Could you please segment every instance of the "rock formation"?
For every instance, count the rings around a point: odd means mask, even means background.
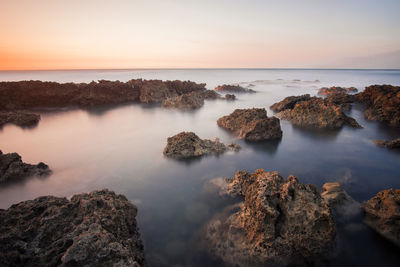
[[[21,127],[29,127],[37,125],[40,119],[40,115],[35,114],[31,113],[20,112],[6,111],[0,111],[0,127],[1,127],[7,124],[14,124]]]
[[[347,87],[349,88],[342,87],[338,87],[334,86],[329,88],[325,87],[321,88],[318,90],[318,95],[324,96],[328,96],[338,94],[345,94],[354,93],[358,92],[358,89],[354,87]]]
[[[85,194],[75,195],[70,199],[48,196],[41,197],[13,205],[7,210],[0,210],[0,266],[145,266],[143,248],[136,222],[137,208],[128,201],[126,197],[105,189]]]
[[[379,192],[376,196],[367,201],[364,206],[365,216],[365,223],[377,232],[387,239],[391,241],[395,244],[400,247],[400,190],[387,189]]]
[[[285,179],[276,172],[266,172],[261,169],[252,174],[244,171],[238,171],[233,179],[227,179],[229,195],[243,197],[243,202],[232,207],[226,214],[218,215],[211,220],[206,226],[206,238],[209,251],[233,266],[271,266],[304,265],[317,263],[323,258],[328,257],[336,235],[336,229],[329,207],[313,185],[306,185],[299,182],[296,177],[290,176]]]
[[[267,117],[267,111],[263,108],[254,108],[250,109],[236,109],[234,112],[227,116],[222,117],[217,120],[217,123],[219,126],[234,132],[238,136],[247,140],[252,141],[257,141],[273,139],[278,139],[282,137],[282,133],[279,119],[275,117]]]
[[[0,150],[0,184],[3,183],[12,182],[20,180],[30,176],[38,175],[39,176],[43,176],[47,175],[51,172],[48,167],[45,163],[41,162],[39,164],[35,165],[28,164],[23,162],[20,156],[16,153],[10,153],[4,154]]]
[[[230,85],[224,84],[216,87],[215,90],[220,91],[230,92],[237,93],[254,93],[257,92],[251,89],[242,87],[238,85]]]
[[[236,98],[237,97],[233,94],[225,94],[225,99],[228,100],[235,100]]]
[[[163,100],[162,105],[163,107],[180,109],[185,110],[196,109],[202,107],[204,104],[204,95],[200,92],[192,92],[187,94],[183,94],[179,96],[173,97],[168,98]]]
[[[222,143],[216,138],[214,141],[206,139],[200,139],[195,133],[191,132],[182,132],[178,134],[168,138],[166,147],[165,147],[163,152],[165,156],[177,159],[182,159],[201,156],[206,155],[216,155],[221,154],[225,152],[230,149],[235,151],[239,150],[238,145],[231,144],[228,146]]]
[[[376,140],[372,141],[378,146],[383,147],[390,149],[400,149],[400,138],[397,138],[397,139],[389,141],[387,140]]]
[[[308,94],[304,94],[306,95],[294,96],[290,96],[285,98],[281,101],[273,104],[269,108],[275,112],[280,112],[287,109],[293,109],[296,104],[300,102],[305,101],[310,99],[310,95]]]

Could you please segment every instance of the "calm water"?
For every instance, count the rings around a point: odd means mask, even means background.
[[[108,188],[125,195],[139,208],[138,221],[144,242],[148,261],[153,266],[221,266],[221,264],[202,253],[198,245],[202,227],[225,203],[207,189],[207,181],[217,177],[231,177],[238,169],[253,171],[258,168],[278,171],[285,176],[294,173],[303,183],[313,183],[319,187],[327,181],[341,181],[350,195],[358,201],[365,201],[381,190],[389,188],[400,188],[400,153],[379,148],[370,142],[371,139],[392,139],[400,136],[400,130],[364,120],[362,106],[355,106],[350,113],[365,128],[356,130],[346,127],[339,131],[312,132],[292,127],[290,123],[281,120],[283,138],[280,142],[247,143],[234,137],[217,126],[216,119],[231,112],[236,108],[267,107],[287,96],[306,93],[315,94],[320,86],[354,86],[360,89],[369,84],[387,84],[400,85],[400,71],[332,70],[121,70],[97,71],[64,71],[0,72],[0,81],[14,81],[31,79],[64,82],[89,82],[93,80],[104,79],[125,81],[133,78],[190,80],[198,82],[206,82],[209,90],[222,83],[253,83],[258,94],[239,95],[236,102],[207,101],[203,108],[192,112],[185,112],[135,104],[91,110],[68,110],[40,113],[42,118],[38,126],[32,129],[23,129],[13,126],[7,126],[0,130],[0,149],[4,152],[18,152],[25,162],[34,163],[42,161],[50,165],[53,173],[50,177],[29,179],[22,183],[14,184],[0,189],[0,208],[6,208],[14,203],[44,195],[68,196],[97,189]],[[331,262],[331,266],[348,265],[359,266],[394,265],[400,263],[400,251],[358,222],[350,226],[340,225],[337,255]],[[188,162],[175,161],[164,158],[162,153],[167,137],[182,131],[193,131],[203,138],[219,137],[223,142],[237,141],[243,148],[239,153],[228,153],[218,157],[211,156]]]

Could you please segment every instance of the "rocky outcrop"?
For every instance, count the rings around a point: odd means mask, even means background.
[[[390,149],[400,149],[400,138],[397,138],[397,139],[389,141],[387,140],[376,140],[372,141],[378,146],[383,147]]]
[[[35,165],[24,163],[21,158],[21,156],[16,153],[10,153],[4,154],[0,150],[0,184],[10,182],[14,182],[34,175],[43,176],[49,175],[51,171],[50,171],[48,166],[45,163],[41,162],[39,164]]]
[[[163,100],[162,105],[163,107],[180,109],[185,110],[196,109],[202,107],[204,104],[204,95],[200,92],[190,92],[192,93],[184,94],[179,96],[167,98],[168,99]]]
[[[40,115],[31,113],[20,112],[4,111],[0,111],[0,127],[1,127],[7,124],[13,124],[22,127],[29,127],[37,125],[40,119]]]
[[[358,89],[354,87],[347,87],[349,88],[342,87],[338,87],[334,86],[329,88],[325,87],[321,88],[318,90],[318,95],[324,96],[328,96],[338,94],[345,94],[354,93],[358,92]]]
[[[308,94],[304,94],[306,95],[294,96],[290,96],[283,99],[282,101],[275,103],[269,107],[269,108],[275,112],[280,112],[287,109],[293,109],[296,104],[300,102],[309,100],[310,99],[310,95]]]
[[[126,197],[105,189],[85,194],[75,195],[70,199],[48,196],[41,197],[16,204],[5,210],[0,210],[0,266],[145,266],[143,247],[136,223],[137,208],[128,201]]]
[[[341,107],[334,104],[324,99],[315,97],[312,97],[307,100],[298,102],[291,109],[289,108],[285,109],[277,114],[279,118],[288,120],[294,125],[307,128],[334,129],[340,128],[344,125],[348,125],[354,128],[362,128],[357,122],[356,120],[352,118],[345,115]]]
[[[233,94],[225,94],[225,99],[227,100],[231,100],[231,101],[236,99],[236,96]]]
[[[238,152],[239,148],[238,145],[234,144],[227,146],[219,141],[220,140],[216,138],[214,141],[206,139],[200,139],[195,133],[191,132],[182,132],[178,134],[168,138],[167,140],[167,144],[163,152],[165,156],[177,159],[182,159],[202,156],[207,155],[216,155],[221,154],[231,149]]]
[[[218,93],[214,90],[206,90],[202,92],[202,94],[204,98],[204,99],[209,100],[222,99],[223,97]]]
[[[237,93],[254,93],[257,92],[251,89],[242,87],[243,86],[235,85],[230,85],[224,84],[216,87],[215,90],[220,91],[230,92]]]
[[[205,226],[207,245],[209,251],[233,266],[271,266],[304,265],[316,263],[329,255],[336,235],[336,231],[331,212],[326,202],[320,195],[314,186],[300,183],[296,177],[290,176],[285,179],[276,172],[266,172],[261,169],[251,173],[239,171],[233,179],[227,179],[229,195],[243,197],[243,202],[233,207],[223,214],[217,215]]]
[[[252,141],[257,141],[274,139],[278,139],[282,137],[282,132],[279,119],[275,117],[267,117],[267,111],[263,108],[253,108],[251,109],[236,109],[234,112],[227,116],[222,117],[217,120],[218,125],[233,132],[238,136],[247,140]]]
[[[387,189],[379,192],[376,196],[367,201],[364,206],[365,216],[365,223],[377,232],[387,239],[391,241],[395,244],[400,247],[400,190]]]
[[[377,121],[383,122],[393,126],[400,126],[400,86],[384,85],[373,85],[365,88],[365,90],[357,95],[359,101],[365,104],[368,107],[365,111],[365,115],[367,119]]]

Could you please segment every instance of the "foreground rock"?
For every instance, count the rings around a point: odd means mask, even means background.
[[[357,95],[359,101],[363,102],[367,107],[365,113],[366,119],[373,120],[383,122],[393,126],[400,126],[400,86],[382,85],[373,85],[365,88],[365,90]]]
[[[342,87],[338,87],[334,86],[329,88],[325,87],[321,88],[318,90],[318,95],[324,96],[328,96],[338,94],[345,94],[354,93],[358,92],[358,89],[354,87],[347,87],[349,88]]]
[[[266,172],[260,169],[251,174],[244,171],[239,171],[234,178],[227,180],[228,193],[233,196],[243,197],[244,201],[231,209],[226,214],[214,217],[206,226],[206,233],[207,245],[211,253],[215,254],[226,262],[235,266],[284,266],[292,264],[299,265],[313,264],[328,256],[336,235],[335,225],[329,208],[314,186],[302,184],[293,175],[285,179],[276,172]]]
[[[391,241],[399,247],[400,247],[400,190],[389,189],[381,191],[374,197],[367,201],[364,206],[365,216],[365,223],[384,237]]]
[[[6,210],[0,210],[0,266],[144,266],[145,262],[142,244],[136,222],[137,208],[127,200],[125,196],[106,190],[96,191],[86,194],[76,195],[69,199],[50,196],[40,197],[33,200],[22,202],[12,206]]]
[[[336,129],[340,128],[344,125],[348,125],[354,128],[362,128],[357,122],[356,120],[344,114],[342,108],[324,99],[316,97],[311,97],[307,100],[295,101],[294,107],[292,104],[283,104],[286,103],[293,103],[284,98],[283,103],[277,103],[273,105],[276,110],[283,110],[276,115],[280,118],[288,120],[294,125],[307,128],[332,129]],[[308,98],[305,96],[300,96],[299,99]]]
[[[40,119],[40,115],[35,114],[31,113],[19,112],[8,112],[0,111],[0,127],[1,127],[7,124],[13,124],[22,127],[29,127],[37,125]]]
[[[49,175],[51,171],[50,171],[48,166],[42,162],[36,165],[27,164],[22,161],[21,156],[16,153],[12,153],[4,154],[0,150],[0,184],[10,182],[14,182],[34,175],[43,176]]]
[[[393,140],[390,141],[386,140],[376,140],[372,141],[378,146],[383,147],[390,149],[400,149],[400,138]]]
[[[267,111],[263,108],[254,108],[252,109],[236,109],[234,112],[227,116],[222,117],[217,120],[218,125],[233,132],[238,136],[247,140],[252,141],[257,141],[274,139],[278,139],[282,137],[282,132],[279,119],[275,117],[267,117]]]
[[[270,109],[274,111],[275,112],[280,112],[287,109],[293,109],[296,104],[300,102],[309,100],[310,99],[310,95],[308,94],[304,94],[306,95],[294,96],[290,96],[285,98],[281,101],[274,104],[270,106]]]
[[[220,91],[230,92],[235,93],[254,93],[257,92],[251,89],[242,87],[238,85],[230,85],[224,84],[216,87],[215,90]]]
[[[235,151],[238,151],[240,147],[236,144],[231,144],[227,146],[216,139],[214,141],[206,139],[200,139],[195,133],[191,132],[182,132],[178,134],[167,139],[167,144],[163,152],[165,156],[177,159],[182,159],[201,156],[206,155],[216,155],[221,154],[231,149]]]

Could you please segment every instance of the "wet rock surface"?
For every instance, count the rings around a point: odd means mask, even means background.
[[[202,107],[204,104],[204,97],[202,93],[200,92],[190,92],[192,93],[184,94],[179,96],[167,98],[168,99],[163,100],[162,105],[163,107],[180,109],[185,110],[196,109]]]
[[[296,104],[300,102],[309,100],[311,98],[309,94],[304,94],[306,95],[294,96],[290,96],[285,98],[281,101],[273,104],[269,108],[275,112],[280,112],[287,109],[293,109]]]
[[[400,189],[388,189],[379,192],[376,196],[367,201],[364,205],[365,217],[364,222],[369,226],[381,235],[395,244],[400,248]]]
[[[222,127],[235,133],[238,137],[243,138],[250,141],[257,141],[274,139],[278,139],[282,137],[282,133],[279,119],[275,117],[267,117],[267,111],[263,108],[253,108],[251,109],[237,109],[229,115],[219,118],[217,121],[218,126]]]
[[[220,140],[216,138],[215,140],[201,139],[193,132],[182,132],[178,134],[168,138],[166,147],[164,149],[164,155],[171,158],[178,159],[182,159],[202,156],[207,155],[216,155],[224,153],[230,149],[238,151],[240,147],[235,144],[231,144],[227,146],[219,141]]]
[[[145,266],[143,248],[136,222],[137,208],[122,195],[118,195],[111,191],[105,189],[100,191],[94,191],[90,193],[75,195],[70,199],[49,196],[45,196],[13,205],[7,210],[0,210],[0,266]]]
[[[227,186],[223,186],[228,195],[242,198],[243,202],[227,208],[224,213],[214,217],[205,227],[207,244],[209,251],[233,266],[284,266],[292,264],[299,265],[316,264],[329,255],[336,235],[336,231],[331,212],[327,203],[321,196],[314,186],[300,183],[293,175],[285,179],[276,172],[266,172],[261,169],[251,173],[238,171],[233,179],[226,179]]]
[[[386,123],[392,126],[400,126],[400,86],[384,85],[373,85],[365,88],[365,90],[357,95],[358,101],[363,103],[368,107],[365,111],[365,115],[367,119]]]
[[[325,87],[321,88],[318,90],[318,95],[324,96],[328,96],[338,94],[342,94],[357,93],[358,91],[358,89],[354,87],[347,87],[349,88],[343,87],[338,87],[334,86],[329,88]]]
[[[6,112],[8,111],[0,111],[0,127],[1,127],[7,124],[13,124],[22,127],[29,127],[34,126],[38,124],[40,119],[40,115],[31,113],[27,113],[18,111],[16,112],[12,111]]]
[[[390,149],[400,149],[400,138],[395,139],[390,141],[388,140],[373,140],[373,141],[377,146],[384,147]]]
[[[289,121],[294,125],[307,128],[334,129],[340,128],[344,125],[348,125],[354,128],[362,128],[357,122],[356,120],[344,114],[342,108],[324,99],[316,97],[311,97],[307,100],[297,101],[292,108],[287,107],[277,114],[278,117]],[[275,108],[281,105],[280,102],[276,104]],[[286,103],[288,101],[284,99],[282,102]]]
[[[50,174],[51,172],[46,164],[42,162],[36,165],[28,164],[23,162],[20,155],[16,153],[10,153],[4,154],[0,150],[0,184],[5,183],[11,182],[15,182],[34,175],[41,176],[45,176]]]
[[[253,90],[248,88],[245,88],[241,86],[237,85],[232,85],[224,84],[216,87],[215,90],[220,91],[230,92],[235,93],[254,93],[257,92]]]

